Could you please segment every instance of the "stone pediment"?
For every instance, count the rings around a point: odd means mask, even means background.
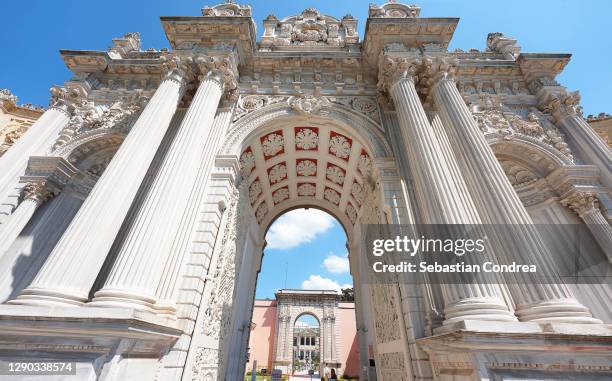
[[[408,5],[396,2],[397,1],[391,1],[382,5],[370,4],[369,9],[369,17],[374,18],[411,18],[418,17],[420,13],[421,8],[416,5]]]
[[[202,15],[208,17],[237,17],[235,16],[251,17],[251,7],[248,5],[244,5],[238,4],[234,1],[227,1],[227,2],[210,7],[208,6],[202,8]]]
[[[281,20],[272,15],[268,16],[263,22],[264,26],[264,33],[260,45],[263,48],[271,48],[275,50],[297,47],[322,48],[341,48],[351,44],[357,44],[359,40],[356,28],[357,20],[350,15],[347,15],[340,20],[334,17],[320,14],[319,11],[313,8],[308,8],[298,15],[287,17]]]

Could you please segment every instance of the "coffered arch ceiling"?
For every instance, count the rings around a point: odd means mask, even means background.
[[[331,213],[341,220],[348,221],[352,225],[356,222],[358,214],[364,200],[364,185],[374,177],[373,156],[366,143],[348,130],[332,124],[320,123],[305,123],[298,121],[286,120],[256,131],[245,140],[240,157],[241,172],[248,184],[248,197],[258,223],[269,222],[282,211],[299,206],[315,206]]]

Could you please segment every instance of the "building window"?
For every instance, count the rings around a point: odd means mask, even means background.
[[[304,345],[305,343],[305,339],[306,338],[302,337],[300,339],[300,345]]]

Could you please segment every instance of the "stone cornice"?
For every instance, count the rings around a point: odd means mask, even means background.
[[[546,178],[547,181],[560,197],[564,198],[568,196],[570,193],[578,191],[598,191],[602,188],[599,179],[600,175],[599,170],[596,166],[590,165],[575,165],[573,166],[563,166],[550,173]]]
[[[40,156],[32,156],[29,160],[24,176],[20,177],[20,182],[28,184],[43,184],[49,193],[59,193],[79,171],[71,164],[66,160],[60,157]]]
[[[366,23],[366,30],[364,40],[362,47],[362,51],[371,66],[375,67],[379,54],[387,44],[399,44],[408,49],[422,49],[427,47],[433,45],[445,52],[456,28],[459,18],[420,18],[410,17],[398,19],[399,18],[375,18],[369,17]]]

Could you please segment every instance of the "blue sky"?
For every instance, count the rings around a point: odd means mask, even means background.
[[[47,105],[50,85],[60,84],[71,76],[58,55],[59,49],[104,50],[111,44],[111,39],[132,31],[141,32],[144,48],[154,47],[158,49],[168,45],[159,21],[160,15],[200,15],[201,6],[212,5],[217,1],[199,0],[116,0],[94,1],[72,0],[31,0],[26,2],[12,1],[3,2],[0,20],[4,32],[0,36],[0,41],[4,54],[0,64],[0,88],[10,88],[24,102]],[[487,33],[497,31],[516,37],[525,52],[573,52],[572,60],[559,80],[572,90],[581,90],[585,113],[612,112],[612,106],[608,98],[612,91],[612,42],[609,23],[612,12],[612,0],[506,0],[502,1],[484,0],[464,1],[452,0],[409,0],[408,3],[416,2],[422,7],[422,17],[461,17],[460,23],[450,47],[484,49]],[[306,7],[314,6],[324,13],[339,17],[349,12],[360,20],[359,27],[362,37],[370,0],[331,1],[327,0],[295,1],[242,1],[253,6],[254,17],[258,24],[258,36],[262,35],[261,20],[271,13],[281,17],[299,13]]]
[[[256,299],[274,298],[274,292],[281,288],[304,289],[339,289],[352,284],[352,278],[349,273],[349,266],[346,247],[346,236],[340,224],[330,215],[317,209],[310,208],[293,210],[279,217],[271,226],[266,235],[267,246],[264,251],[264,255],[257,285]]]

